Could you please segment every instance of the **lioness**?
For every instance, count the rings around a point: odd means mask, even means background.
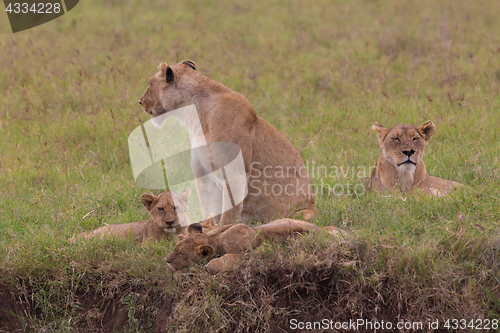
[[[189,130],[192,148],[205,144],[210,148],[211,144],[219,142],[235,143],[240,147],[248,183],[248,195],[243,202],[233,205],[229,196],[223,195],[224,180],[222,176],[200,177],[214,171],[214,164],[218,157],[212,152],[210,158],[201,157],[192,149],[191,163],[196,179],[197,190],[204,219],[211,214],[210,204],[205,198],[222,197],[223,207],[233,207],[220,216],[221,225],[239,222],[262,221],[290,215],[297,212],[305,219],[311,218],[316,213],[309,177],[301,156],[292,144],[275,128],[257,115],[252,105],[244,96],[205,76],[197,71],[194,62],[187,60],[169,67],[164,61],[158,67],[159,71],[149,79],[149,85],[139,101],[144,111],[154,118],[171,111],[195,104],[202,128],[191,119],[178,119]],[[242,193],[246,183],[242,182],[230,190]]]
[[[388,129],[380,125],[376,122],[371,128],[377,133],[379,144],[382,150],[375,168],[372,173],[366,188],[369,192],[373,190],[380,192],[386,191],[391,192],[397,189],[403,192],[413,192],[416,187],[420,192],[437,196],[445,194],[454,188],[464,185],[456,182],[435,177],[429,176],[422,158],[426,144],[433,134],[435,130],[435,126],[430,120],[418,127],[405,124],[394,125]]]
[[[83,237],[87,238],[99,235],[103,239],[107,234],[124,238],[131,236],[135,242],[156,241],[173,238],[173,235],[179,235],[186,232],[189,222],[187,212],[189,201],[190,190],[187,189],[180,194],[173,193],[169,191],[165,191],[156,196],[150,193],[144,193],[141,197],[141,201],[146,210],[152,215],[148,220],[140,221],[122,224],[111,224],[103,226],[89,232],[80,233],[75,237]],[[211,220],[207,220],[202,224],[206,231],[216,228],[217,225]],[[176,196],[177,202],[181,204],[176,207],[172,195]],[[185,224],[185,227],[180,226]]]
[[[207,271],[212,274],[219,272],[225,269],[232,263],[243,258],[244,253],[258,246],[264,241],[279,238],[293,237],[297,234],[318,230],[320,227],[304,221],[289,219],[281,219],[256,227],[251,227],[245,224],[237,224],[221,226],[209,232],[200,232],[200,226],[195,223],[188,227],[187,235],[180,236],[176,246],[166,257],[166,261],[170,268],[174,270],[174,274],[179,274],[186,270],[191,263],[197,263],[207,259],[220,256],[219,258],[212,259],[206,266]],[[322,227],[328,232],[337,236],[342,232],[331,225],[330,227]]]

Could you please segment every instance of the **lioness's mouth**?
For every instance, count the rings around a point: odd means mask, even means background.
[[[410,163],[414,165],[415,165],[417,164],[409,159],[407,159],[407,160],[403,162],[398,164],[398,167],[404,164]]]

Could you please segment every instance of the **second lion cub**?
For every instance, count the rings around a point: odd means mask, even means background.
[[[121,238],[132,237],[134,241],[139,242],[150,241],[152,240],[157,241],[165,239],[172,239],[176,235],[182,234],[189,224],[189,220],[187,214],[187,210],[189,203],[190,190],[188,189],[179,194],[173,193],[169,191],[165,191],[156,196],[150,193],[144,193],[141,197],[141,201],[146,210],[152,215],[148,220],[140,221],[122,224],[111,224],[103,226],[89,232],[81,233],[75,236],[87,238],[97,236],[102,238],[106,236],[116,236]],[[218,226],[213,224],[213,220],[211,219],[202,224],[203,228],[208,231]],[[175,204],[173,197],[174,195],[179,205]]]

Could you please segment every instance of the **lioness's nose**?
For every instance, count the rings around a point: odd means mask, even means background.
[[[142,104],[141,100],[140,99],[138,102],[141,106]]]
[[[166,224],[170,226],[176,221],[165,221]]]
[[[409,157],[413,155],[415,152],[416,151],[412,149],[410,150],[403,150],[402,153],[407,156]]]

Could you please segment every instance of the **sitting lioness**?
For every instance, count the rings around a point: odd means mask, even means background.
[[[141,197],[141,201],[146,210],[151,214],[151,217],[147,220],[122,224],[111,224],[103,226],[89,232],[80,233],[75,237],[87,237],[99,236],[102,238],[106,236],[116,236],[122,238],[132,237],[134,241],[138,242],[151,241],[157,241],[171,238],[175,235],[179,235],[186,232],[189,222],[187,212],[189,201],[190,190],[188,188],[180,194],[176,194],[169,191],[165,191],[156,196],[150,193],[144,193]],[[203,227],[206,231],[211,230],[217,227],[213,220],[208,220],[203,223]],[[181,204],[176,207],[172,195],[176,196],[177,202]]]
[[[212,143],[226,142],[238,145],[241,150],[248,187],[248,194],[242,202],[232,200],[231,193],[243,193],[246,185],[244,181],[231,188],[229,195],[223,195],[225,188],[223,173],[215,173],[214,166],[218,161],[212,150],[210,158],[200,156],[194,148],[191,152],[191,165],[196,176],[196,184],[203,217],[207,218],[211,212],[210,203],[214,201],[223,202],[222,207],[231,207],[228,211],[213,209],[222,212],[220,219],[221,225],[238,222],[263,221],[288,216],[294,213],[302,214],[303,219],[310,219],[316,212],[312,190],[307,170],[298,151],[278,130],[257,115],[251,103],[244,96],[205,76],[197,71],[194,62],[187,60],[169,67],[164,61],[158,67],[159,71],[149,79],[149,85],[139,101],[145,112],[153,118],[184,107],[195,105],[199,119],[178,119],[189,130],[192,148],[207,144],[210,149]],[[200,177],[210,173],[210,177]]]
[[[412,193],[416,188],[422,193],[438,196],[443,195],[455,188],[464,185],[453,181],[430,176],[427,171],[422,158],[426,144],[433,134],[435,130],[435,126],[430,120],[418,127],[405,124],[394,125],[388,129],[376,123],[371,127],[377,134],[379,144],[382,150],[375,168],[372,173],[367,186],[367,191],[388,192],[392,192],[397,189],[403,193],[405,192]]]
[[[187,235],[180,236],[176,246],[166,257],[166,261],[170,268],[174,270],[174,274],[179,274],[186,270],[191,263],[199,263],[206,259],[216,258],[211,260],[206,266],[207,271],[212,274],[225,270],[230,264],[243,258],[244,253],[258,246],[264,241],[279,238],[293,237],[297,234],[318,230],[320,227],[304,221],[289,219],[281,219],[256,227],[251,227],[245,224],[237,224],[222,226],[208,232],[202,232],[200,224],[191,224],[188,228]],[[338,236],[342,231],[332,226],[322,228],[331,234]]]

